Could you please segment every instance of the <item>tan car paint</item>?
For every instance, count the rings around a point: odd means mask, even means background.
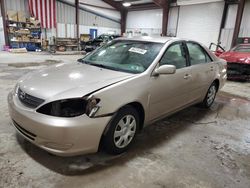
[[[143,107],[145,114],[144,125],[147,125],[159,119],[195,103],[201,102],[205,96],[208,88],[214,80],[219,79],[221,88],[224,84],[226,79],[225,62],[216,57],[205,47],[205,49],[213,59],[213,63],[205,65],[192,66],[177,70],[175,74],[161,75],[155,76],[154,71],[158,64],[167,47],[172,43],[181,40],[176,38],[163,38],[138,37],[129,39],[125,38],[118,40],[136,40],[166,43],[158,55],[147,70],[140,74],[132,74],[109,70],[81,64],[77,64],[63,65],[60,69],[65,71],[53,73],[58,67],[43,70],[38,73],[38,77],[31,76],[37,73],[30,74],[22,79],[18,83],[23,90],[28,93],[35,96],[44,98],[46,103],[57,100],[84,96],[92,92],[91,96],[102,99],[99,104],[100,108],[95,115],[96,117],[90,119],[86,114],[72,118],[55,117],[39,113],[34,109],[27,108],[20,102],[15,92],[11,92],[8,97],[9,109],[10,116],[20,127],[15,125],[20,134],[33,143],[46,150],[57,155],[68,156],[96,152],[98,149],[102,134],[113,116],[102,116],[108,114],[115,113],[123,106],[130,103],[138,103]],[[24,134],[28,134],[28,132],[34,133],[36,136],[34,140],[29,139]],[[213,65],[213,72],[209,69]],[[185,75],[190,75],[187,79]],[[24,130],[20,129],[21,126]]]

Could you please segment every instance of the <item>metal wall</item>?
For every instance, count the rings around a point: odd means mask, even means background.
[[[5,2],[5,7],[6,11],[11,10],[18,11],[22,11],[26,13],[27,15],[25,16],[29,16],[29,11],[28,0],[4,0]]]
[[[120,23],[115,22],[106,18],[101,17],[89,12],[80,9],[79,14],[79,25],[80,34],[85,33],[89,33],[89,28],[94,28],[98,30],[98,35],[101,34],[114,31],[112,32],[119,34],[120,32]],[[61,2],[57,2],[56,4],[57,8],[57,36],[60,37],[76,37],[75,13],[75,9],[74,7]]]
[[[245,6],[242,19],[241,26],[240,30],[239,37],[250,37],[250,0],[246,0]]]
[[[49,38],[53,36],[64,37],[76,37],[75,13],[75,9],[74,7],[61,2],[56,1],[57,15],[57,29],[47,29],[46,32],[47,38]],[[95,28],[99,30],[98,34],[100,34],[110,32],[120,34],[120,23],[115,22],[106,18],[101,17],[94,14],[86,11],[80,10],[79,12],[79,16],[80,34],[84,32],[85,33],[89,33],[89,29],[91,28]],[[8,10],[22,11],[25,12],[27,17],[29,16],[29,11],[28,0],[4,0],[5,2],[5,9]],[[43,33],[43,37],[45,37],[44,31]],[[1,27],[1,22],[0,25]],[[2,42],[2,37],[1,40]]]

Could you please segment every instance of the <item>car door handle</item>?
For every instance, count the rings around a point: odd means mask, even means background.
[[[192,77],[190,74],[186,74],[184,77],[184,79],[188,79]]]
[[[214,69],[214,67],[210,67],[210,71],[213,71]]]

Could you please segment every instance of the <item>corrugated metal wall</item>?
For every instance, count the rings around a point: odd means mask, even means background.
[[[246,0],[246,2],[243,15],[242,20],[241,27],[239,35],[239,37],[250,37],[250,0]]]
[[[79,25],[80,34],[85,33],[89,34],[89,29],[92,28],[98,29],[98,34],[107,33],[111,32],[119,34],[120,32],[120,23],[115,22],[113,21],[83,10],[79,10]],[[61,2],[57,2],[57,36],[60,37],[76,37],[75,15],[75,8],[69,5],[65,4]]]
[[[8,10],[22,11],[26,13],[27,15],[25,16],[29,16],[29,11],[28,0],[4,0],[5,2],[5,9]]]
[[[47,29],[46,36],[47,34],[47,38],[49,38],[53,36],[64,37],[76,37],[75,13],[75,8],[71,6],[57,1],[56,3],[57,9],[57,30],[53,29]],[[78,33],[89,33],[89,28],[94,28],[98,29],[98,34],[106,33],[111,32],[119,34],[120,32],[120,23],[118,23],[86,11],[80,10],[79,15],[80,32]],[[6,10],[10,10],[21,11],[25,12],[28,18],[29,14],[28,0],[4,0],[5,2],[5,6]],[[45,37],[45,33],[43,31],[43,37]]]

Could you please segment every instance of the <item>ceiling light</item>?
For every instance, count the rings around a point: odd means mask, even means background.
[[[131,3],[127,2],[124,2],[123,5],[124,7],[128,7],[131,6]]]

